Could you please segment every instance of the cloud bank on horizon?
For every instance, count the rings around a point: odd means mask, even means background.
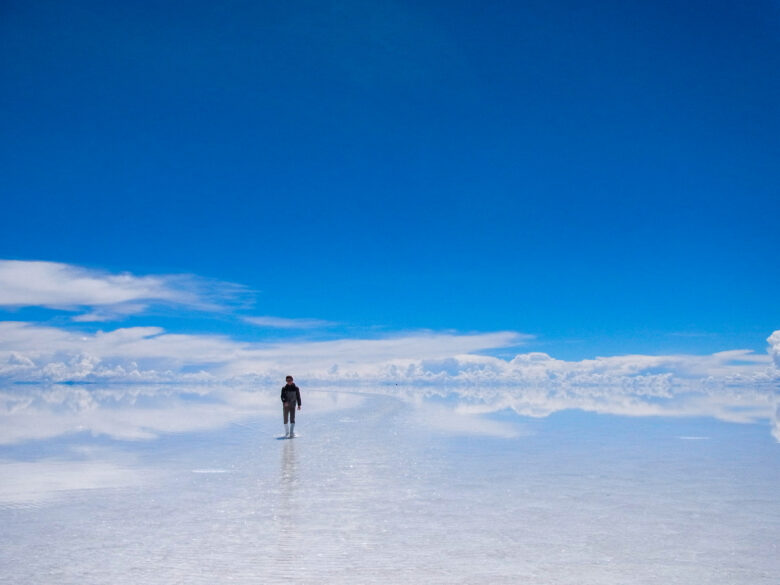
[[[593,386],[642,388],[655,392],[705,385],[773,384],[780,380],[780,330],[770,334],[767,355],[738,349],[706,355],[620,355],[573,361],[560,360],[541,352],[520,353],[510,360],[484,355],[491,351],[528,344],[533,335],[510,331],[470,334],[448,331],[397,332],[374,338],[345,337],[331,340],[242,341],[226,335],[170,332],[159,326],[122,327],[86,333],[77,323],[93,320],[116,321],[129,314],[141,314],[149,304],[163,303],[187,311],[228,311],[241,286],[210,281],[189,275],[136,276],[128,273],[112,274],[54,262],[0,261],[0,307],[36,306],[78,313],[69,325],[17,320],[0,321],[0,381],[55,382],[67,381],[220,383],[245,381],[274,383],[291,371],[309,384],[327,385],[339,382],[363,385],[380,384],[417,385],[479,385],[559,387]],[[259,326],[302,331],[335,325],[324,320],[235,315],[237,321],[249,322]]]

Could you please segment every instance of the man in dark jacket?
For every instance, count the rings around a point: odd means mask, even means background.
[[[283,417],[285,429],[285,437],[290,438],[295,437],[294,431],[295,423],[295,408],[297,402],[297,410],[301,409],[301,402],[300,389],[294,384],[293,377],[288,375],[286,378],[286,385],[281,390],[281,398],[283,405]],[[288,431],[288,417],[289,415],[290,425]]]

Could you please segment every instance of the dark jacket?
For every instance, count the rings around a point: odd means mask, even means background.
[[[298,406],[301,406],[302,402],[301,401],[300,390],[294,383],[285,385],[281,390],[281,402],[297,402]]]

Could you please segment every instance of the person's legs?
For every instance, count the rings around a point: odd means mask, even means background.
[[[283,405],[283,416],[285,428],[285,436],[292,436],[295,423],[296,402],[284,402]],[[291,425],[288,432],[288,418]]]
[[[284,404],[285,422],[285,436],[294,437],[295,418],[296,406],[296,402],[288,402]],[[288,412],[290,422],[289,433],[287,426]]]

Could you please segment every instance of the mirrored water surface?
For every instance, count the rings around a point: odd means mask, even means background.
[[[278,390],[250,388],[187,388],[179,386],[18,386],[5,387],[0,393],[0,574],[7,583],[425,583],[656,584],[775,584],[780,566],[780,446],[773,436],[777,402],[773,392],[726,391],[710,395],[710,407],[690,408],[708,401],[702,396],[631,417],[617,408],[589,409],[575,396],[538,416],[527,416],[519,403],[536,404],[531,391],[496,392],[500,402],[474,399],[474,393],[373,388],[360,392],[305,389],[294,440],[283,440]]]

